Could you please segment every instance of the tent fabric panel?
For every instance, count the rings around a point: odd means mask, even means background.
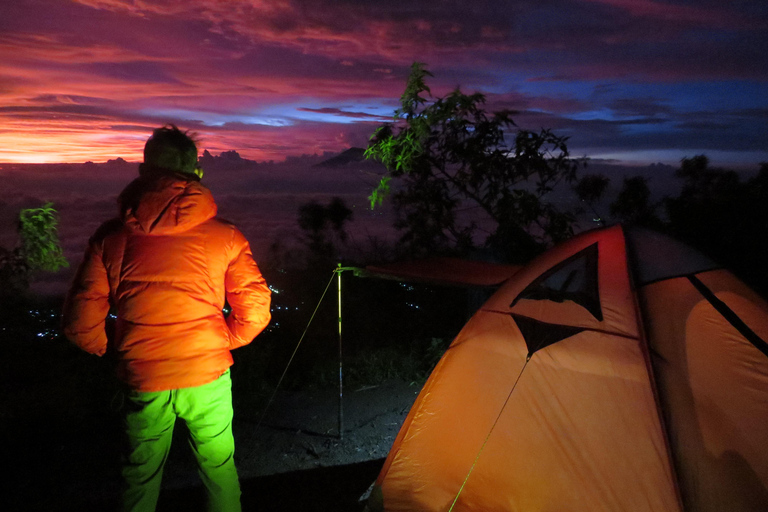
[[[410,411],[395,441],[377,481],[383,493],[385,511],[429,511],[446,510],[454,498],[485,437],[503,404],[524,362],[527,349],[521,337],[510,337],[517,330],[510,316],[492,313],[478,313],[468,323],[451,345],[431,375]]]
[[[694,274],[720,268],[718,264],[689,246],[666,235],[647,229],[635,227],[624,231],[632,262],[633,276],[638,287],[661,280]]]
[[[726,510],[737,512],[768,510],[768,358],[750,342],[684,277],[659,282],[643,287],[640,296],[657,378],[658,387],[683,499],[687,510],[710,512]],[[718,270],[700,274],[696,277],[762,339],[768,339],[768,305],[727,271]]]
[[[403,440],[411,431],[411,426],[414,419],[424,409],[430,406],[424,403],[428,402],[435,392],[435,387],[439,388],[444,368],[448,361],[456,356],[454,348],[465,336],[469,336],[468,332],[476,331],[480,331],[482,326],[476,326],[472,317],[465,325],[438,362],[419,393],[403,423],[395,439],[376,481],[377,486],[381,485],[384,478],[387,474],[392,463],[396,458],[400,450]]]
[[[456,510],[559,511],[563,510],[616,511],[680,511],[669,459],[645,362],[638,341],[592,332],[584,332],[535,353],[528,364],[502,416],[460,498]],[[482,489],[506,489],[506,493],[487,493]]]
[[[547,252],[522,269],[485,303],[482,309],[509,312],[546,322],[609,332],[628,337],[638,337],[635,301],[630,282],[622,227],[617,227],[592,231],[582,234]],[[598,289],[602,322],[588,310],[575,302],[568,300],[561,303],[546,300],[516,299],[528,286],[564,260],[588,248],[596,242],[598,247]]]
[[[507,405],[503,406],[525,363],[527,349],[513,319],[507,315],[480,311],[460,334],[433,373],[409,415],[378,480],[386,511],[446,511],[455,497],[502,408],[503,412],[457,503],[456,511],[597,510],[678,511],[677,503],[648,374],[638,341],[594,332],[583,332],[534,353]]]

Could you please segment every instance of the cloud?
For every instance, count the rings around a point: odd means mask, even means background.
[[[619,98],[613,102],[612,109],[619,114],[623,116],[636,117],[652,117],[669,115],[673,113],[672,107],[663,103],[663,101],[655,98]]]
[[[586,1],[611,7],[627,12],[631,17],[646,18],[656,21],[669,22],[677,24],[687,24],[712,28],[733,28],[751,24],[749,19],[743,16],[736,15],[733,11],[714,5],[704,6],[700,5],[696,6],[666,2],[659,2],[651,0],[584,0]]]
[[[18,0],[8,5],[0,47],[0,161],[102,161],[113,157],[139,158],[143,140],[153,127],[169,122],[199,131],[215,150],[237,149],[249,158],[282,160],[285,156],[345,149],[342,143],[364,144],[377,121],[388,119],[396,107],[412,61],[424,61],[435,75],[429,83],[437,96],[457,87],[485,92],[490,104],[525,112],[526,118],[572,129],[574,121],[606,115],[605,122],[645,116],[669,117],[678,129],[663,133],[673,141],[698,125],[675,121],[683,96],[690,102],[707,102],[696,84],[728,84],[736,81],[756,86],[735,94],[752,102],[740,107],[765,108],[768,95],[768,9],[760,2],[586,0],[434,2],[351,0],[228,0],[81,0],[70,2]],[[625,130],[619,140],[642,147],[647,139]],[[664,90],[662,84],[690,85],[689,92]],[[626,93],[605,93],[609,87]]]
[[[170,61],[175,59],[154,55],[148,55],[144,52],[122,46],[113,43],[108,40],[99,42],[85,37],[79,34],[40,34],[19,33],[0,36],[0,53],[11,57],[22,48],[24,61],[64,63],[72,65],[102,63],[125,63]]]
[[[350,112],[337,108],[326,107],[322,108],[315,108],[299,107],[298,111],[322,114],[360,119],[373,119],[383,121],[387,121],[391,119],[391,116],[388,117],[379,115],[371,114],[364,112]]]

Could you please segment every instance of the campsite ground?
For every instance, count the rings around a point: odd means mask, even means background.
[[[257,426],[257,415],[240,414],[234,426],[237,439],[237,462],[243,485],[244,510],[360,511],[362,506],[359,500],[374,481],[397,433],[420,388],[407,382],[389,381],[376,386],[345,390],[343,398],[343,436],[338,438],[339,389],[316,389],[311,391],[281,392],[270,407],[262,424]],[[192,462],[184,446],[178,446],[174,457],[169,462],[169,471],[166,475],[169,498],[180,490],[194,488],[198,483]],[[184,508],[169,508],[165,510],[195,510]]]
[[[368,283],[350,282],[346,307],[343,412],[343,436],[339,437],[339,399],[335,304],[327,301],[308,335],[261,424],[260,417],[306,323],[304,307],[277,307],[272,322],[281,328],[261,334],[258,343],[234,352],[233,381],[235,412],[236,459],[241,477],[244,511],[360,511],[358,499],[374,481],[400,427],[427,376],[465,319],[466,305],[451,292],[401,285],[394,281]],[[0,437],[4,442],[1,452],[11,475],[0,480],[0,510],[14,512],[114,511],[119,489],[120,429],[120,394],[109,359],[88,355],[66,341],[59,331],[57,303],[34,308],[19,304],[0,310]],[[184,436],[184,426],[179,423],[163,481],[159,512],[203,510],[203,494]]]
[[[11,512],[114,511],[119,487],[119,461],[120,441],[117,397],[105,378],[106,370],[64,344],[43,339],[14,339],[0,335],[0,404],[0,434],[4,440],[4,457],[10,476],[4,477],[0,494],[0,509]],[[237,446],[237,461],[241,477],[244,511],[361,511],[359,499],[374,480],[397,433],[419,390],[419,385],[393,380],[374,385],[345,389],[343,399],[343,436],[339,438],[339,389],[330,387],[278,392],[261,424],[257,425],[262,410],[238,409],[234,426]],[[183,427],[179,423],[164,477],[164,487],[158,510],[193,512],[204,509],[204,495],[183,437]]]

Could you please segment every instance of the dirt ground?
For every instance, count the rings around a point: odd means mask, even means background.
[[[119,391],[109,362],[84,353],[61,338],[36,335],[34,329],[4,325],[0,325],[0,455],[5,465],[4,477],[0,479],[0,512],[108,512],[117,508],[120,485],[120,458],[122,442]],[[339,387],[279,390],[262,420],[263,407],[249,409],[246,403],[265,404],[264,390],[249,396],[243,386],[247,373],[232,375],[237,387],[234,426],[237,464],[241,480],[243,511],[311,511],[359,512],[363,507],[358,501],[374,481],[395,438],[422,385],[395,380],[358,387],[346,384],[341,402],[343,434],[339,435]],[[177,422],[172,449],[165,470],[158,512],[194,512],[204,510],[204,494],[185,435],[184,422]]]
[[[338,389],[326,389],[300,393],[279,393],[260,426],[256,426],[254,420],[240,419],[235,423],[240,471],[247,477],[259,476],[320,467],[357,463],[385,457],[420,389],[417,385],[399,381],[389,381],[378,385],[346,390],[340,400]],[[339,418],[340,401],[342,415],[341,422]],[[343,433],[339,437],[339,425]]]
[[[363,504],[358,502],[373,483],[398,432],[420,389],[418,385],[397,381],[388,381],[375,386],[344,390],[341,402],[343,435],[339,438],[339,389],[321,389],[308,392],[279,392],[259,426],[258,422],[262,411],[240,411],[234,425],[237,464],[243,487],[243,510],[264,510],[265,500],[272,500],[272,510],[360,510]],[[164,478],[169,495],[199,485],[193,463],[184,446],[175,446]]]
[[[341,398],[342,418],[340,423],[339,414],[339,389],[319,389],[297,392],[278,392],[259,425],[263,411],[237,411],[233,429],[236,437],[236,462],[241,479],[246,480],[257,477],[375,461],[385,458],[409,410],[420,390],[419,385],[398,381],[389,381],[373,386],[367,386],[357,389],[345,389]],[[184,446],[179,443],[174,445],[164,478],[167,488],[189,487],[198,483],[192,459]],[[339,436],[339,425],[344,432]]]
[[[260,411],[236,410],[234,429],[236,440],[236,458],[243,491],[243,511],[361,511],[363,506],[360,500],[375,479],[398,431],[420,389],[417,385],[396,380],[358,389],[345,389],[343,399],[343,436],[339,436],[339,389],[325,389],[296,392],[278,392],[259,426]],[[71,411],[77,404],[46,403],[46,389],[50,389],[44,374],[37,374],[34,379],[9,390],[20,401],[4,420],[1,433],[8,442],[4,460],[13,461],[14,469],[10,478],[4,477],[0,491],[0,510],[21,512],[108,511],[116,509],[119,493],[119,422],[116,413],[101,417],[51,414],[51,408],[62,407]],[[166,467],[158,512],[204,511],[204,495],[191,455],[184,439],[184,426],[178,423],[172,448]]]

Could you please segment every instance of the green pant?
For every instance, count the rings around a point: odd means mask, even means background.
[[[233,416],[230,374],[228,370],[218,379],[202,386],[157,392],[129,391],[126,401],[125,428],[129,445],[122,471],[125,487],[123,498],[123,510],[133,512],[154,511],[159,497],[163,468],[170,450],[174,424],[177,416],[185,421],[190,435],[189,444],[197,460],[198,472],[208,493],[208,512],[240,512],[240,487],[234,461],[234,440],[232,432],[232,420]]]

